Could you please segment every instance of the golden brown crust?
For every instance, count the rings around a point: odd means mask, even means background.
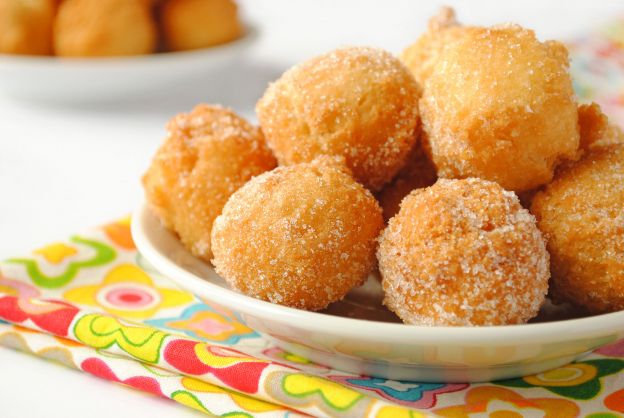
[[[17,0],[0,0],[0,53],[38,55],[48,55],[52,53],[52,29],[56,8],[56,0],[33,0],[29,1]]]
[[[578,113],[580,133],[580,137],[581,149],[586,150],[595,147],[618,143],[624,143],[624,133],[621,128],[610,123],[607,116],[603,113],[598,103],[582,104],[578,108]]]
[[[373,48],[352,47],[337,50],[314,58],[292,68],[268,88],[256,107],[258,118],[269,143],[281,165],[310,161],[322,154],[343,156],[357,180],[373,190],[378,190],[398,172],[416,141],[419,88],[409,71],[401,62],[385,51]]]
[[[70,57],[117,56],[147,54],[154,51],[157,39],[156,27],[151,14],[150,5],[144,0],[64,0],[60,5],[54,27],[54,47],[56,55]]]
[[[496,183],[472,178],[463,180],[440,180],[429,188],[415,190],[403,200],[399,213],[392,218],[380,238],[378,258],[385,296],[385,304],[407,323],[431,326],[460,326],[495,325],[523,323],[536,315],[546,295],[548,283],[548,256],[542,236],[536,226],[534,217],[521,207],[514,193],[505,191]]]
[[[160,18],[162,25],[164,41],[167,49],[175,51],[203,48],[229,42],[240,37],[243,32],[243,28],[239,21],[236,2],[230,0],[167,0],[161,9]]]
[[[146,196],[151,208],[167,228],[177,232],[183,244],[195,255],[208,261],[212,258],[210,235],[214,219],[219,215],[229,196],[251,178],[275,167],[276,162],[265,142],[261,132],[228,109],[209,105],[198,105],[191,113],[177,115],[167,125],[168,137],[158,151],[143,179]]]
[[[551,181],[556,165],[563,160],[576,158],[579,145],[578,115],[568,68],[567,54],[564,46],[556,42],[539,43],[533,32],[513,25],[488,28],[473,28],[445,48],[440,55],[430,76],[425,83],[420,105],[424,136],[424,146],[435,165],[440,177],[451,178],[478,177],[498,182],[507,190],[526,191]]]
[[[592,313],[603,313],[624,309],[624,186],[624,144],[613,144],[593,148],[579,161],[566,167],[558,172],[554,181],[534,198],[531,209],[538,220],[538,225],[548,239],[548,249],[551,255],[551,292],[556,300],[569,302],[585,308]]]
[[[353,180],[343,162],[336,162],[334,158],[322,156],[312,162],[278,168],[253,179],[231,196],[215,223],[212,234],[215,269],[233,289],[257,298],[284,305],[311,310],[324,309],[329,303],[342,299],[350,289],[363,283],[373,266],[375,258],[376,238],[383,226],[381,210],[370,192]]]

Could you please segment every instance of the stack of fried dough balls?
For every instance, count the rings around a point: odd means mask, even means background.
[[[212,256],[210,236],[214,219],[218,216],[229,197],[252,177],[274,168],[277,163],[266,145],[261,131],[227,109],[218,106],[198,105],[191,113],[177,115],[167,124],[168,136],[157,152],[149,169],[143,178],[143,184],[150,207],[168,229],[176,232],[185,246],[198,257],[210,262]]]
[[[290,69],[269,86],[256,105],[259,129],[223,109],[205,106],[173,119],[169,126],[170,134],[144,178],[148,202],[156,215],[195,254],[211,262],[231,288],[258,299],[302,309],[322,310],[365,281],[377,258],[386,305],[406,323],[428,326],[483,326],[525,323],[538,314],[549,290],[556,301],[569,302],[596,313],[624,309],[624,185],[624,133],[611,124],[596,104],[578,106],[573,93],[566,48],[556,41],[539,42],[533,32],[514,25],[485,27],[459,25],[451,9],[444,9],[430,23],[428,31],[397,58],[380,49],[360,47],[341,48],[306,61]]]
[[[17,0],[0,0],[0,53],[16,54],[47,55],[52,54],[52,31],[56,7],[56,0],[33,0],[29,1]]]
[[[56,55],[66,57],[87,57],[120,56],[149,54],[162,50],[177,51],[209,47],[235,40],[243,34],[242,26],[239,20],[237,7],[233,0],[30,0],[0,0],[0,53],[36,55]]]

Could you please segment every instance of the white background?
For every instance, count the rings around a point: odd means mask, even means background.
[[[139,179],[164,135],[164,123],[176,113],[189,110],[198,102],[220,102],[253,119],[253,105],[268,83],[289,66],[312,55],[343,45],[371,45],[397,52],[414,40],[425,27],[427,18],[443,3],[456,7],[460,20],[473,24],[490,24],[513,21],[534,29],[541,38],[568,39],[586,32],[617,14],[624,15],[624,4],[620,1],[445,1],[356,1],[252,0],[239,2],[246,18],[260,28],[261,36],[242,62],[222,76],[207,78],[200,84],[186,85],[182,82],[174,90],[164,88],[143,100],[134,99],[121,103],[76,106],[41,104],[0,97],[0,259],[16,255],[70,233],[128,214],[143,199]],[[118,417],[201,416],[189,409],[20,353],[0,347],[0,417],[107,417],[112,414]]]

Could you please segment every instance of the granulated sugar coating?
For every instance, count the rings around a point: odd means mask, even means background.
[[[534,198],[531,209],[538,220],[538,225],[548,239],[548,249],[551,255],[551,293],[556,300],[582,306],[592,313],[603,313],[624,309],[624,143],[592,148],[578,163],[571,164],[557,173],[555,180]]]
[[[568,56],[564,45],[553,41],[539,43],[532,31],[513,25],[505,25],[489,28],[471,28],[443,49],[425,83],[420,105],[424,136],[424,147],[437,168],[438,176],[445,178],[478,177],[497,182],[507,190],[526,191],[547,183],[552,179],[554,168],[562,160],[576,158],[579,145],[579,133],[577,109],[568,68]]]
[[[210,235],[213,221],[220,213],[229,196],[251,178],[275,167],[276,162],[265,142],[261,132],[231,111],[218,106],[198,105],[192,112],[177,115],[167,125],[168,136],[156,154],[150,167],[142,179],[149,206],[167,228],[176,232],[185,246],[195,255],[207,261],[212,257]]]
[[[429,326],[469,326],[515,324],[524,323],[537,314],[547,292],[549,273],[549,257],[541,234],[536,226],[534,217],[521,207],[515,194],[502,189],[498,184],[480,179],[471,178],[463,180],[440,180],[429,188],[415,190],[402,201],[399,213],[392,219],[380,238],[378,257],[385,297],[384,303],[406,323]]]
[[[415,147],[409,155],[405,165],[391,182],[385,186],[378,195],[378,199],[383,211],[384,218],[386,221],[393,217],[399,210],[400,204],[403,198],[409,194],[413,189],[428,187],[435,183],[437,178],[435,168],[423,153],[420,147]]]
[[[233,289],[253,297],[279,304],[311,310],[324,309],[329,303],[342,299],[349,290],[363,283],[374,265],[375,257],[376,239],[383,226],[381,210],[370,192],[352,179],[341,157],[322,156],[312,162],[278,168],[253,179],[231,196],[219,217],[215,220],[212,236],[215,269]]]
[[[416,142],[416,130],[418,122],[418,103],[420,88],[407,68],[388,52],[376,48],[352,47],[337,50],[314,58],[292,68],[268,88],[256,107],[259,121],[269,144],[281,165],[308,162],[322,154],[343,156],[357,180],[372,190],[378,190],[396,174],[403,164],[408,153]]]

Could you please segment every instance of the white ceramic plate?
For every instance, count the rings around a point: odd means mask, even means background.
[[[218,77],[219,70],[236,58],[257,38],[257,32],[252,26],[246,26],[245,36],[225,44],[203,49],[189,51],[157,53],[146,55],[121,57],[83,58],[66,58],[27,56],[0,54],[0,90],[3,94],[26,99],[51,102],[79,102],[117,100],[155,91],[191,77],[200,77],[204,80]]]
[[[180,243],[175,235],[163,228],[147,207],[143,206],[133,215],[132,234],[139,251],[158,270],[184,288],[213,304],[224,307],[239,314],[249,327],[271,338],[284,349],[340,370],[392,379],[435,382],[447,382],[488,381],[537,373],[566,364],[603,345],[624,337],[624,311],[597,316],[576,319],[552,320],[569,314],[565,312],[540,313],[542,322],[523,325],[487,327],[425,327],[400,324],[394,315],[381,306],[381,289],[375,278],[371,278],[363,287],[352,291],[342,302],[336,303],[322,313],[309,312],[269,303],[246,296],[230,290],[224,280],[216,274],[210,265],[192,256]]]

